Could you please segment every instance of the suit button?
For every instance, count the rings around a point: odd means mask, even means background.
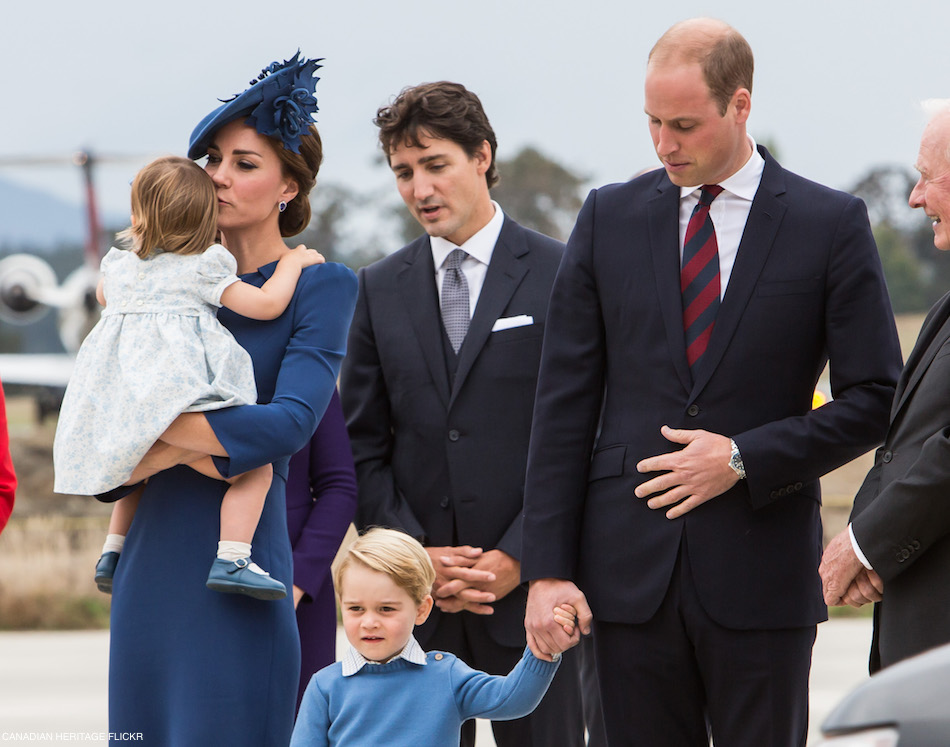
[[[443,508],[447,508],[449,505],[449,498],[447,497],[443,497],[440,502],[440,506]]]
[[[770,497],[774,499],[779,497],[779,492],[774,490],[770,492]]]
[[[691,404],[687,409],[687,415],[691,417],[695,417],[699,414],[700,410],[699,406],[695,404]]]
[[[911,553],[907,548],[903,548],[900,553],[900,557],[901,561],[908,559],[910,557]]]
[[[459,430],[453,429],[448,432],[448,437],[450,441],[455,442],[459,440],[460,435]]]
[[[889,463],[893,460],[893,456],[892,451],[888,450],[883,453],[882,458],[883,463]]]
[[[785,488],[782,488],[778,489],[777,493],[779,497],[785,496],[787,493],[787,489]]]
[[[911,546],[914,551],[920,549],[920,542],[916,540],[912,542]]]
[[[796,482],[794,486],[795,491],[801,490],[803,486],[803,482]]]

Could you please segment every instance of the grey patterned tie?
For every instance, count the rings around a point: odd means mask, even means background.
[[[457,353],[464,339],[470,325],[469,294],[469,287],[465,276],[461,269],[462,262],[468,256],[466,252],[456,247],[448,256],[443,265],[446,269],[441,292],[441,307],[444,326],[454,351]]]

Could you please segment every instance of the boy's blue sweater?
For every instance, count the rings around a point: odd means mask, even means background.
[[[427,665],[420,666],[399,658],[382,665],[367,665],[353,676],[343,677],[340,661],[323,669],[313,676],[304,694],[290,747],[381,745],[389,747],[458,747],[461,723],[475,717],[496,720],[515,719],[531,713],[542,699],[560,663],[538,660],[527,648],[522,658],[508,676],[494,676],[472,669],[449,652],[427,652]]]

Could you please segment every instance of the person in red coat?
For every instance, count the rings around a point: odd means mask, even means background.
[[[10,453],[6,414],[5,409],[5,399],[2,388],[2,382],[0,382],[0,532],[5,527],[13,509],[17,482]]]

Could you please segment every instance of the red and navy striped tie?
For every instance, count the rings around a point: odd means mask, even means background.
[[[681,279],[684,327],[688,361],[691,368],[701,357],[707,348],[720,302],[720,284],[718,246],[714,227],[710,214],[710,204],[724,189],[718,185],[704,185],[697,205],[692,212],[685,235]]]

